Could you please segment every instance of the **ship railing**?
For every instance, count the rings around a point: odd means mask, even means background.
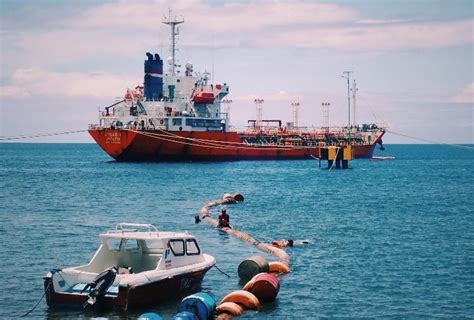
[[[120,233],[131,232],[135,232],[144,231],[150,233],[155,232],[158,234],[159,231],[157,227],[151,224],[126,223],[120,223],[116,225],[116,229],[111,231],[106,232],[109,233],[115,233],[119,232]]]
[[[88,127],[89,130],[95,130],[102,129],[102,126],[98,124],[89,124]]]

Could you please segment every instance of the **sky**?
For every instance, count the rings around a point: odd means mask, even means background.
[[[165,58],[169,56],[170,28],[160,22],[170,9],[185,21],[180,27],[177,57],[179,63],[193,62],[195,71],[213,71],[214,83],[227,83],[230,87],[231,125],[244,126],[248,119],[255,119],[254,98],[263,98],[263,118],[292,121],[291,103],[300,102],[298,124],[302,126],[319,126],[323,125],[322,102],[330,102],[329,121],[330,126],[347,125],[347,81],[341,77],[344,71],[352,71],[351,78],[356,79],[358,88],[356,123],[377,123],[389,126],[389,131],[384,138],[384,143],[419,143],[425,140],[441,143],[474,143],[474,1],[402,0],[337,0],[333,1],[275,0],[222,1],[216,0],[148,0],[120,1],[0,0],[0,137],[84,130],[89,124],[98,122],[98,110],[112,104],[130,88],[142,83],[145,52],[156,52]],[[87,132],[75,134],[20,140],[24,142],[93,142]],[[421,139],[406,138],[401,134]]]

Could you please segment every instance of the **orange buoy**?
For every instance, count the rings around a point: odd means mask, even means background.
[[[227,313],[233,316],[240,316],[244,310],[242,306],[234,302],[225,302],[216,307],[216,313],[218,314],[223,313]]]
[[[280,287],[278,279],[274,274],[266,273],[260,273],[255,276],[245,285],[243,289],[252,293],[258,298],[260,302],[274,301],[279,291]]]
[[[260,304],[259,300],[258,299],[255,295],[248,291],[242,290],[236,290],[225,296],[222,300],[219,305],[223,304],[225,302],[232,302],[240,304],[244,306],[248,309],[252,309],[257,308]]]
[[[287,264],[280,262],[276,261],[274,262],[269,262],[269,272],[272,273],[287,273],[291,271],[288,265]]]

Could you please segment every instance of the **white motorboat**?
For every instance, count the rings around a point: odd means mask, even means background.
[[[185,232],[168,232],[160,231],[153,225],[147,224],[119,223],[116,229],[100,235],[101,245],[89,263],[81,266],[62,269],[54,269],[47,273],[44,279],[44,287],[48,305],[52,307],[69,307],[110,306],[126,310],[132,308],[160,304],[163,300],[173,296],[199,291],[204,275],[215,263],[215,258],[207,254],[203,254],[195,237]]]

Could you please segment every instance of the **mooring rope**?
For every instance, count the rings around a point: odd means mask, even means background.
[[[52,284],[53,283],[51,279],[51,281],[47,287],[44,291],[42,296],[41,297],[38,301],[33,308],[24,314],[20,316],[22,318],[27,316],[36,309],[39,304],[43,299],[50,288],[50,287]]]
[[[266,150],[270,151],[279,150],[305,150],[309,149],[318,148],[318,146],[314,145],[301,146],[287,145],[261,145],[263,146],[254,145],[238,142],[211,140],[193,138],[176,135],[155,133],[150,132],[133,130],[128,130],[133,132],[152,138],[184,145],[204,147],[212,149],[237,150],[245,149],[246,150]],[[177,139],[185,140],[183,141],[178,141]],[[227,143],[230,146],[226,146]]]
[[[229,228],[225,227],[220,229],[221,230],[235,237],[240,240],[244,241],[253,245],[259,249],[275,256],[283,263],[289,267],[289,256],[283,249],[275,247],[269,244],[260,242],[244,232]],[[200,211],[201,218],[206,220],[207,223],[217,228],[218,224],[216,219],[212,218],[209,214],[209,209],[216,206],[221,205],[235,204],[237,201],[234,196],[230,195],[224,195],[223,199],[214,200],[203,206]]]
[[[387,131],[387,132],[392,134],[404,137],[415,140],[417,140],[433,144],[443,145],[447,145],[448,146],[462,148],[470,150],[474,150],[474,147],[472,146],[468,146],[460,144],[455,144],[439,142],[438,141],[430,140],[422,138],[409,135],[388,130]]]
[[[69,131],[50,133],[35,134],[29,135],[7,136],[0,136],[0,141],[16,140],[23,139],[35,138],[53,136],[64,135],[80,133],[89,131],[87,130],[77,130],[75,131]]]
[[[230,278],[232,277],[223,271],[218,267],[216,266],[218,265],[214,264],[214,267],[223,274],[227,276],[229,278]]]

